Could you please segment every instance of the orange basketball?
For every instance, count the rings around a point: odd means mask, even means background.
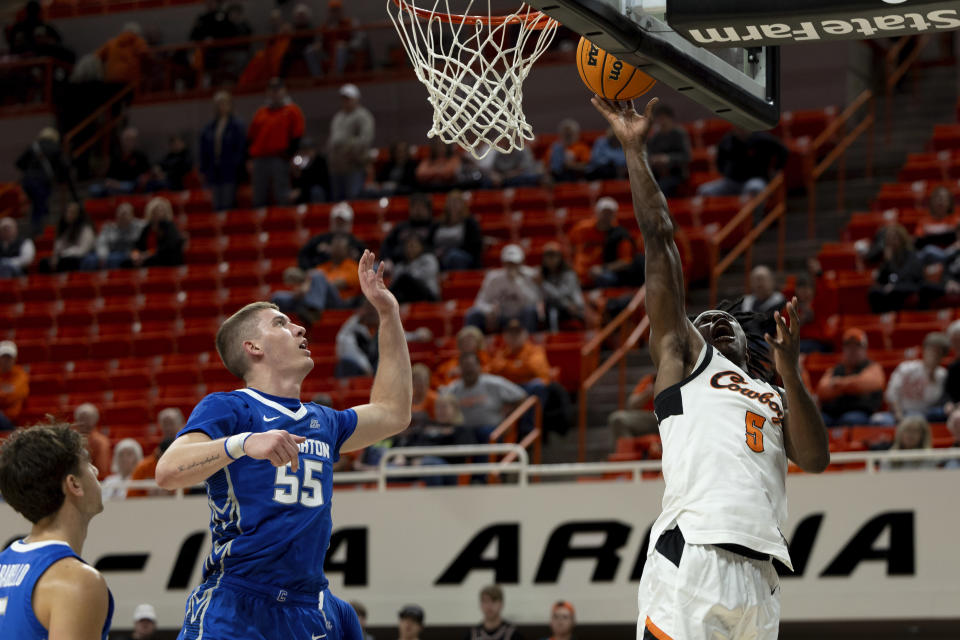
[[[656,80],[647,74],[607,53],[586,39],[581,37],[577,51],[577,65],[580,76],[585,85],[596,94],[605,98],[617,100],[629,100],[643,95],[655,85]]]

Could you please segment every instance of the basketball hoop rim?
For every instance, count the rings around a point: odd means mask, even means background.
[[[498,26],[506,24],[523,24],[527,29],[536,30],[544,30],[556,21],[538,10],[532,10],[521,16],[517,13],[497,16],[485,15],[454,14],[418,8],[405,0],[392,0],[393,3],[406,12],[420,19],[427,20],[437,19],[443,22],[454,24],[484,24],[488,26]]]

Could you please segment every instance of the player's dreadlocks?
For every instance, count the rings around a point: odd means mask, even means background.
[[[722,300],[715,309],[728,313],[734,317],[742,327],[746,337],[747,359],[747,370],[751,376],[775,385],[777,374],[771,358],[769,347],[764,339],[764,334],[768,333],[772,336],[776,336],[777,327],[772,313],[764,313],[742,310],[741,305],[743,297],[733,300]]]

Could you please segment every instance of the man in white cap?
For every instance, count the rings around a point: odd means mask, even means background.
[[[157,621],[156,611],[153,605],[149,604],[140,604],[135,607],[133,619],[134,625],[133,633],[129,636],[129,640],[152,640],[156,637]]]
[[[537,332],[542,306],[542,294],[535,280],[536,269],[524,265],[525,253],[518,244],[508,244],[501,251],[502,267],[488,271],[475,300],[474,306],[467,312],[465,323],[490,332],[501,331],[511,319],[518,319],[522,326],[531,332]]]
[[[359,197],[363,189],[370,152],[374,137],[375,123],[372,114],[360,104],[360,90],[354,84],[344,84],[339,91],[341,106],[331,121],[329,138],[327,151],[331,185],[331,199],[336,200],[347,200]]]
[[[20,414],[24,403],[29,393],[29,374],[20,366],[15,364],[17,356],[17,348],[14,342],[7,340],[0,342],[0,431],[8,431],[14,429],[14,422]]]
[[[339,202],[330,209],[330,231],[313,236],[298,252],[298,265],[302,270],[307,271],[330,260],[330,250],[334,237],[344,234],[348,234],[350,241],[350,257],[357,261],[366,249],[365,243],[351,233],[354,216],[353,210],[347,202]]]
[[[634,243],[628,231],[616,223],[620,204],[611,197],[602,197],[596,201],[594,218],[581,221],[574,226],[568,234],[574,245],[574,268],[582,283],[596,287],[639,286],[643,284],[643,268],[642,257],[636,254]]]

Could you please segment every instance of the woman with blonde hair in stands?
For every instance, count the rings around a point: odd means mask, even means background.
[[[932,437],[931,428],[927,420],[920,416],[908,416],[902,420],[897,427],[894,441],[890,451],[928,450],[932,448]],[[883,460],[880,466],[881,470],[908,470],[931,469],[936,468],[936,462],[931,460],[920,460],[898,461]]]
[[[114,448],[111,469],[112,473],[101,483],[103,500],[110,500],[125,499],[127,495],[127,488],[134,470],[144,457],[141,445],[134,438],[124,438],[117,443]]]
[[[136,244],[136,248],[131,253],[131,261],[134,267],[165,266],[177,266],[183,264],[183,248],[184,240],[174,222],[172,205],[166,198],[154,197],[146,204],[145,213],[146,224]]]
[[[924,276],[923,264],[914,249],[913,239],[905,228],[898,223],[887,227],[884,234],[883,260],[875,276],[874,285],[869,289],[868,297],[871,310],[875,313],[901,310],[911,296],[919,293]]]
[[[465,326],[456,334],[457,355],[445,361],[435,368],[433,378],[433,387],[438,388],[446,385],[461,377],[459,362],[460,355],[464,353],[475,353],[478,357],[481,368],[484,372],[488,371],[491,357],[487,349],[484,333],[478,328],[474,326]]]

